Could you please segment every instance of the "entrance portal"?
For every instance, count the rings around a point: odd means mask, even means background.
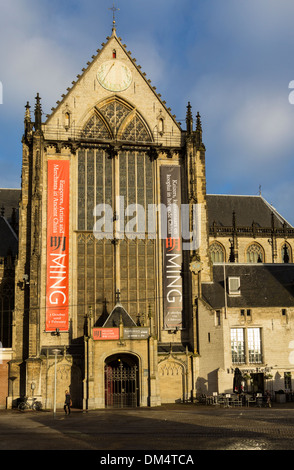
[[[106,359],[105,364],[105,406],[114,408],[135,407],[139,406],[139,391],[138,368],[138,361],[134,356],[126,354],[122,354],[120,355],[113,355]]]

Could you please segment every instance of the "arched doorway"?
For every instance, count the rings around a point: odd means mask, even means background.
[[[117,354],[108,357],[105,362],[105,407],[121,408],[130,407],[135,407],[139,406],[139,373],[138,360],[135,356],[128,354]]]

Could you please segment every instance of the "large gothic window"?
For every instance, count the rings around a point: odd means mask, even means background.
[[[120,258],[119,267],[121,299],[135,322],[139,316],[147,315],[148,309],[155,310],[154,297],[151,293],[155,292],[155,248],[154,241],[148,239],[148,205],[154,203],[152,162],[145,152],[128,150],[120,151],[117,157],[117,163],[109,157],[106,150],[86,148],[78,150],[78,189],[77,212],[77,246],[78,250],[77,271],[77,293],[78,315],[77,326],[80,336],[82,332],[85,311],[92,305],[94,320],[101,323],[106,314],[110,312],[114,306],[115,298],[115,284],[117,261]],[[101,238],[92,232],[97,219],[102,219],[92,213],[97,204],[107,204],[112,208],[114,217],[114,207],[115,195],[123,198],[125,212],[123,225],[124,233],[119,243],[114,243],[113,236],[109,240],[102,234]],[[133,213],[129,206],[140,205],[143,209],[145,217],[145,223],[137,212]],[[139,233],[139,240],[134,236]],[[113,184],[114,179],[118,184]]]
[[[126,105],[126,104],[116,100],[114,100],[106,104],[100,108],[99,107],[100,112],[104,115],[110,125],[115,137],[117,135],[118,131],[121,126],[123,122],[130,113],[132,109]]]
[[[112,206],[112,199],[113,185],[112,181],[113,173],[113,161],[109,159],[105,151],[97,149],[83,149],[79,151],[78,160],[78,230],[93,231],[94,221],[93,211],[97,204],[107,204]]]
[[[212,263],[217,263],[224,262],[225,260],[225,251],[224,246],[217,242],[215,242],[211,244],[209,249],[210,257]]]
[[[136,115],[130,122],[122,134],[121,138],[122,140],[138,142],[146,142],[150,141],[150,137],[145,125],[143,123],[140,118]]]
[[[100,139],[107,139],[105,140],[112,138],[111,133],[105,122],[103,121],[102,117],[95,113],[88,121],[86,125],[84,127],[82,132],[82,136],[83,138]]]
[[[152,141],[151,133],[143,119],[136,109],[132,107],[127,103],[117,98],[106,101],[103,103],[93,111],[93,114],[84,127],[82,131],[82,137],[90,139],[114,139],[132,142],[148,142]]]
[[[263,263],[264,261],[264,252],[262,248],[259,244],[255,243],[254,243],[250,245],[247,250],[247,262],[250,263]]]

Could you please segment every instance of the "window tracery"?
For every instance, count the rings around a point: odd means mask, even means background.
[[[250,263],[263,263],[264,261],[264,255],[263,250],[261,246],[255,243],[249,246],[247,250],[247,262]]]
[[[132,142],[150,142],[152,139],[149,130],[135,109],[117,99],[115,99],[102,105],[93,115],[88,121],[82,132],[82,137],[91,138],[117,138],[121,140]]]
[[[223,246],[219,243],[215,242],[213,242],[209,249],[211,262],[214,264],[215,263],[224,262],[225,260],[225,250]]]
[[[88,121],[86,125],[84,127],[82,133],[82,137],[89,138],[103,138],[107,139],[111,138],[111,136],[109,130],[108,130],[106,125],[103,121],[100,116],[99,116],[95,113]]]
[[[130,113],[131,109],[127,107],[127,106],[120,102],[115,100],[107,104],[100,108],[100,110],[106,118],[108,121],[112,130],[114,135],[116,136],[120,127],[122,123],[125,119]]]

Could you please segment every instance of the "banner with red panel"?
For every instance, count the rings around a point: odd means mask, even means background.
[[[46,331],[54,331],[58,329],[61,331],[68,331],[69,325],[69,301],[68,297],[69,289],[69,185],[69,181],[70,177],[69,173],[70,163],[68,160],[48,160],[48,188],[47,211],[47,268],[46,291]]]
[[[119,328],[93,328],[93,340],[118,340],[119,338]]]

